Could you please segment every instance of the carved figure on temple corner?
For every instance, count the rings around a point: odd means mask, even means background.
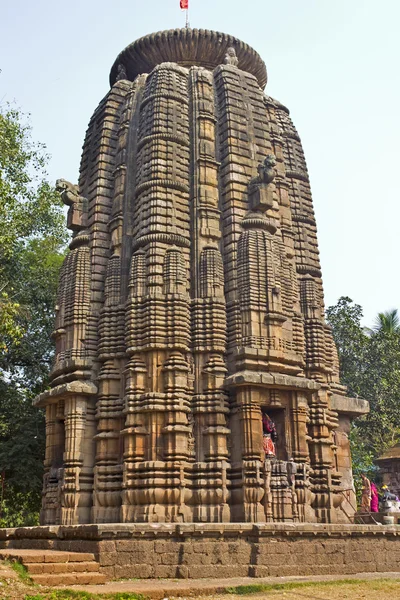
[[[275,166],[276,164],[276,157],[272,154],[268,154],[262,162],[257,166],[258,175],[250,180],[248,187],[249,207],[251,211],[259,211],[264,212],[270,209],[278,209],[277,201],[274,187],[269,185],[273,182],[276,174]],[[271,223],[271,233],[275,233],[277,226],[277,222]]]
[[[125,66],[121,63],[120,63],[117,68],[118,72],[116,79],[116,83],[117,82],[121,80],[126,80],[127,78],[127,74]]]
[[[257,168],[258,170],[258,177],[252,180],[251,184],[270,184],[274,179],[276,175],[276,169],[275,171],[276,161],[276,157],[272,154],[268,154],[262,163],[259,164]]]
[[[58,179],[56,182],[56,190],[60,193],[63,203],[71,207],[74,203],[78,202],[80,197],[79,190],[78,186],[69,182],[69,181],[62,179]]]
[[[80,195],[78,186],[63,179],[58,179],[56,182],[56,190],[60,193],[63,203],[70,207],[68,213],[67,222],[67,226],[74,231],[77,232],[83,229],[87,226],[86,220],[87,214],[87,199]]]
[[[229,47],[225,56],[224,63],[224,64],[233,66],[237,67],[239,62],[236,53],[235,49],[233,47]]]

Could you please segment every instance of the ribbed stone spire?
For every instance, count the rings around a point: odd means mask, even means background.
[[[326,325],[315,219],[307,169],[300,139],[285,107],[262,92],[266,81],[265,65],[254,50],[232,36],[209,31],[185,29],[158,33],[138,40],[119,55],[111,71],[111,89],[93,114],[85,138],[78,187],[60,179],[58,187],[69,209],[68,224],[75,234],[61,273],[55,330],[56,354],[51,377],[51,389],[37,398],[37,405],[46,407],[46,454],[41,522],[45,524],[148,522],[346,522],[355,505],[348,434],[350,418],[367,410],[366,402],[347,398],[339,380],[337,353],[330,328]]]

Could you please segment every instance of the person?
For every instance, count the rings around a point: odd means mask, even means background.
[[[379,503],[378,490],[376,486],[373,482],[370,483],[371,491],[371,492],[370,512],[379,512]]]
[[[267,414],[263,413],[262,417],[263,431],[263,449],[265,456],[270,458],[276,456],[275,444],[277,437],[276,428],[274,423]]]
[[[371,485],[369,480],[366,476],[365,473],[361,473],[362,483],[363,485],[362,490],[361,507],[361,511],[364,512],[370,512],[371,498]]]

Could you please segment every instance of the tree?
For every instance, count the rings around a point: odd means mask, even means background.
[[[33,524],[37,518],[40,496],[44,447],[44,420],[42,412],[32,407],[32,398],[46,386],[53,349],[50,339],[53,323],[58,274],[63,258],[67,239],[61,202],[58,194],[46,179],[45,166],[48,159],[43,145],[32,142],[30,125],[19,111],[7,106],[0,109],[0,221],[3,225],[0,232],[0,465],[4,486],[0,517],[0,525]]]
[[[332,327],[334,338],[338,348],[342,382],[346,385],[350,396],[358,396],[370,402],[370,413],[354,421],[351,434],[353,460],[356,474],[364,470],[372,475],[375,469],[374,460],[388,448],[400,440],[400,328],[381,328],[371,335],[369,331],[361,326],[362,308],[347,297],[341,297],[336,305],[327,309],[327,321]]]
[[[397,309],[393,309],[393,310],[382,312],[378,314],[375,320],[374,332],[380,332],[393,333],[400,330],[400,318]]]
[[[363,316],[362,307],[355,303],[348,297],[341,297],[336,305],[329,307],[326,311],[327,322],[331,325],[335,342],[338,350],[339,357],[341,382],[346,385],[350,396],[362,396],[364,387],[367,349],[369,340],[364,329],[361,324],[361,320]]]

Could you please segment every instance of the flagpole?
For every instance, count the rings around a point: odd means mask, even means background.
[[[180,0],[180,8],[184,10],[185,10],[185,26],[187,30],[190,26],[189,19],[189,0]]]

